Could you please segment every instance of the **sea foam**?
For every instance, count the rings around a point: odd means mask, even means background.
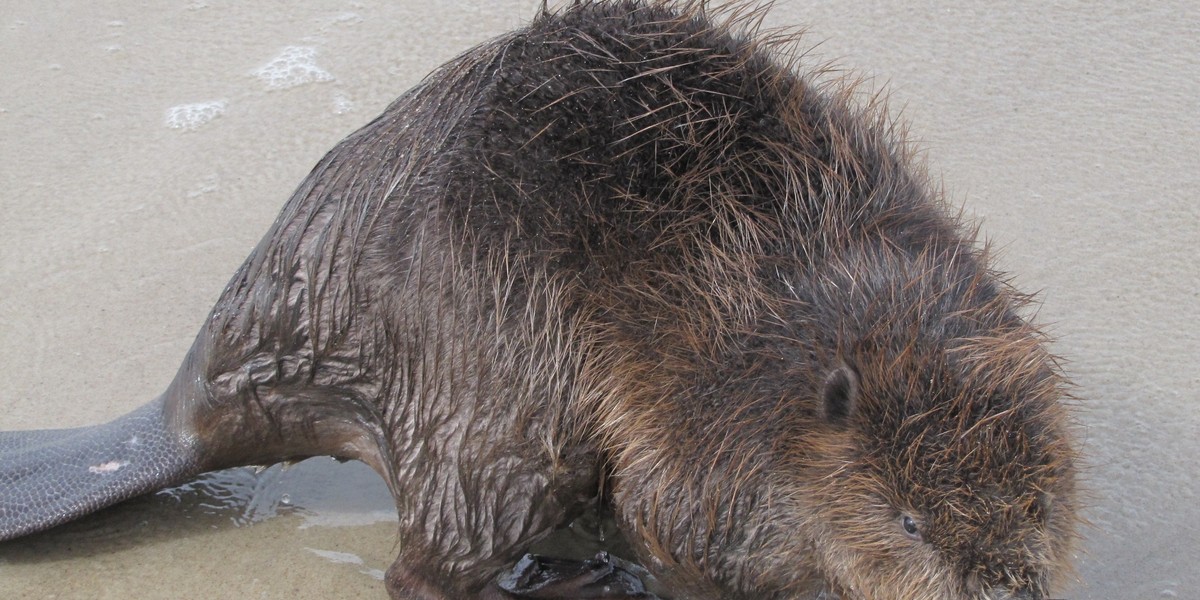
[[[252,74],[262,81],[268,89],[286,89],[314,82],[332,81],[334,77],[328,72],[316,65],[317,49],[313,47],[299,46],[288,46],[283,49],[279,55],[263,66],[255,70]]]
[[[179,105],[170,108],[166,111],[165,120],[166,126],[173,129],[194,130],[219,116],[225,111],[227,104],[225,100],[212,101]]]

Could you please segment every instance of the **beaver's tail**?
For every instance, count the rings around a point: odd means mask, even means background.
[[[126,499],[183,482],[201,472],[194,441],[182,439],[167,423],[162,397],[107,424],[71,429],[0,432],[0,540],[10,539],[49,528]]]

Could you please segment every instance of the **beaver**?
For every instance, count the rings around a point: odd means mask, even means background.
[[[78,430],[11,432],[0,436],[0,539],[23,535],[209,470],[324,455],[365,461],[385,478],[397,504],[401,550],[385,581],[392,598],[496,598],[532,592],[505,575],[525,549],[600,498],[629,539],[637,560],[677,598],[1039,599],[1069,574],[1078,510],[1066,377],[1025,308],[1030,301],[999,272],[975,232],[948,208],[884,109],[783,59],[775,37],[755,33],[756,11],[713,18],[703,2],[582,0],[556,12],[544,9],[527,27],[480,45],[435,71],[320,161],[225,289],[173,380],[160,398],[114,423]],[[575,576],[605,560],[548,566],[556,597],[592,594]],[[627,581],[628,567],[609,565],[609,579]],[[642,594],[630,583],[614,597]]]

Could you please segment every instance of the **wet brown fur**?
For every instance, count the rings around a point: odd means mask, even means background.
[[[401,517],[401,554],[388,579],[394,597],[464,597],[475,594],[525,547],[579,511],[607,476],[613,510],[647,566],[681,598],[801,598],[823,590],[871,600],[1042,598],[1069,569],[1075,517],[1074,459],[1063,402],[1066,384],[1039,331],[1020,313],[1028,301],[994,271],[973,233],[948,210],[878,98],[867,98],[792,57],[795,37],[761,29],[762,10],[739,4],[719,15],[703,3],[586,2],[539,15],[529,27],[481,46],[443,67],[324,158],[227,289],[175,385],[195,389],[196,400],[173,409],[181,427],[198,431],[213,467],[322,453],[365,460],[389,479]],[[904,536],[902,514],[919,523],[922,540]]]

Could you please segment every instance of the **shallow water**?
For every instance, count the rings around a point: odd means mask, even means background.
[[[304,586],[310,597],[354,597],[345,590],[379,588],[394,553],[397,518],[391,496],[382,479],[364,464],[317,457],[294,464],[237,468],[205,474],[191,482],[128,501],[49,531],[0,544],[0,570],[7,590],[25,589],[28,597],[59,598],[90,597],[99,584],[101,597],[178,598],[189,593],[187,582],[191,576],[224,578],[220,598],[231,598],[253,593],[262,598],[285,597],[293,592],[283,561],[303,566],[305,580],[322,572],[327,581],[318,588]],[[611,520],[592,511],[530,549],[541,555],[586,559],[605,549],[627,557],[632,556]],[[181,581],[176,570],[191,548],[212,564],[197,564]],[[159,564],[173,573],[169,581],[154,575]],[[264,556],[248,561],[242,552],[264,552]],[[234,544],[229,555],[220,553],[222,544]],[[62,564],[71,564],[71,576],[63,577]],[[169,554],[157,553],[160,547],[172,548]],[[201,584],[199,589],[212,591],[217,588]],[[97,579],[85,585],[89,574]],[[270,542],[277,535],[284,543]]]
[[[270,224],[282,203],[320,156],[430,70],[470,46],[529,20],[539,2],[339,2],[278,6],[193,1],[149,8],[128,0],[55,3],[9,0],[0,12],[0,307],[0,429],[63,427],[103,422],[148,401],[166,385],[224,283]],[[1200,259],[1194,249],[1200,237],[1200,116],[1200,58],[1194,50],[1200,12],[1191,2],[967,5],[957,2],[878,2],[867,7],[785,0],[769,16],[768,25],[809,25],[814,62],[833,60],[886,84],[952,199],[980,217],[1020,288],[1042,291],[1042,316],[1075,378],[1094,506],[1073,598],[1180,598],[1200,596],[1200,486],[1192,464],[1200,454]],[[0,546],[0,596],[7,598],[384,598],[377,575],[396,555],[393,528],[383,515],[392,505],[374,474],[359,465],[318,461],[284,472],[223,474],[183,492],[137,500],[67,528]]]
[[[382,597],[382,577],[393,555],[395,514],[390,495],[381,479],[362,463],[339,464],[328,458],[316,458],[285,468],[277,466],[264,470],[241,468],[207,474],[188,484],[129,501],[67,525],[36,535],[0,544],[0,573],[7,598],[271,598],[300,597]]]

